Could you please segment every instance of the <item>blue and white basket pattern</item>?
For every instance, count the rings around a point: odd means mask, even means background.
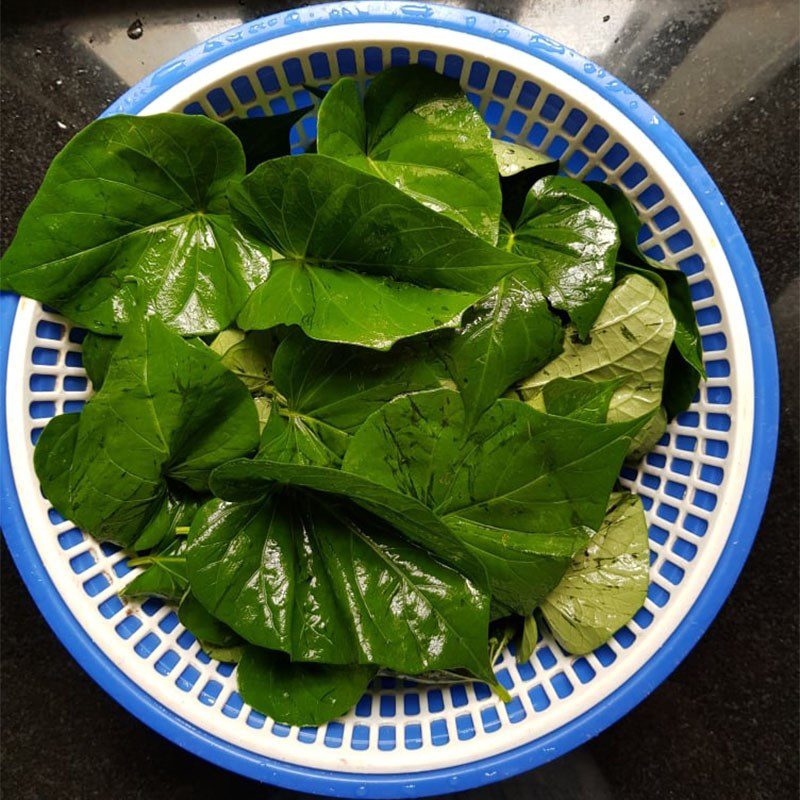
[[[209,659],[179,623],[174,609],[157,601],[122,601],[117,593],[133,576],[122,551],[95,541],[61,518],[42,497],[32,466],[33,446],[51,416],[79,409],[92,392],[81,363],[81,332],[36,302],[3,296],[2,340],[6,351],[3,474],[3,524],[9,546],[31,591],[54,629],[87,670],[126,707],[181,745],[241,773],[294,788],[338,795],[400,797],[451,791],[498,779],[543,763],[602,730],[653,689],[685,655],[713,618],[740,570],[756,530],[769,485],[777,427],[777,376],[771,328],[757,273],[736,224],[712,181],[679,138],[651,108],[610,75],[547,37],[481,14],[414,3],[347,3],[318,6],[265,18],[214,38],[165,65],[124,95],[106,113],[181,111],[220,118],[269,115],[312,104],[304,84],[327,86],[344,74],[364,80],[390,65],[422,63],[459,80],[496,135],[559,157],[568,175],[617,184],[635,204],[643,220],[642,239],[650,255],[680,267],[689,277],[709,377],[692,404],[637,469],[624,469],[622,481],[643,498],[650,527],[652,581],[646,602],[629,624],[589,657],[570,657],[545,635],[530,662],[519,665],[508,650],[495,668],[512,699],[503,705],[484,685],[427,687],[381,679],[347,716],[319,728],[294,728],[276,723],[244,705],[236,690],[234,667]],[[315,135],[311,118],[296,133],[296,151]]]

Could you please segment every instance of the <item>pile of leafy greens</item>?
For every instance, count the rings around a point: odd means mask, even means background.
[[[44,302],[87,330],[83,362],[96,392],[81,412],[51,419],[35,448],[35,466],[44,493],[58,511],[97,538],[129,548],[135,576],[123,590],[128,597],[157,596],[178,604],[180,620],[215,658],[236,662],[243,700],[284,723],[321,724],[348,711],[379,672],[426,682],[484,680],[508,698],[493,676],[492,661],[513,638],[519,659],[529,659],[544,624],[568,653],[589,653],[631,618],[644,600],[648,582],[647,530],[640,500],[615,488],[621,464],[650,450],[669,418],[689,405],[703,374],[699,334],[684,274],[644,255],[637,242],[640,222],[623,193],[558,175],[558,164],[517,144],[496,141],[457,83],[416,66],[378,74],[365,92],[351,79],[338,81],[319,103],[315,153],[290,156],[289,131],[303,113],[223,124],[191,115],[114,116],[90,124],[57,155],[2,261],[2,287]]]

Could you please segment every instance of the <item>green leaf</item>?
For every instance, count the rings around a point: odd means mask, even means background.
[[[379,664],[402,672],[415,673],[441,668],[465,667],[480,677],[490,676],[486,648],[490,598],[460,574],[402,538],[376,518],[338,499],[283,490],[272,492],[259,500],[235,504],[214,500],[202,508],[195,519],[188,539],[187,560],[192,591],[205,608],[253,644],[287,652],[293,660],[324,662],[330,664]]]
[[[273,354],[277,345],[274,335],[267,331],[255,331],[247,334],[236,329],[229,329],[219,333],[209,345],[212,351],[219,355],[221,363],[238,377],[253,394],[269,393],[271,386],[271,375]]]
[[[244,385],[221,365],[215,355],[203,345],[186,341],[168,330],[158,317],[140,318],[133,320],[112,358],[102,389],[88,402],[81,414],[57,417],[46,426],[34,452],[34,465],[45,495],[61,514],[100,540],[109,540],[126,547],[134,543],[168,504],[170,482],[178,482],[197,492],[206,489],[209,473],[224,461],[248,454],[258,445],[258,421],[255,407]]]
[[[464,324],[451,337],[443,338],[438,349],[460,391],[466,410],[468,424],[472,424],[509,386],[544,365],[561,352],[563,336],[562,324],[549,310],[542,294],[539,281],[531,269],[526,269],[507,276],[467,314]]]
[[[613,217],[601,198],[584,184],[570,178],[554,176],[541,179],[532,188],[527,196],[521,215],[504,245],[512,252],[536,260],[545,294],[555,307],[568,313],[581,337],[585,338],[614,284],[614,270],[619,242],[617,227]]]
[[[228,120],[224,124],[240,141],[246,159],[246,172],[250,172],[261,163],[274,158],[291,155],[290,134],[292,127],[309,112],[308,107],[277,115],[251,118],[240,118]]]
[[[247,645],[241,644],[228,647],[222,647],[208,642],[200,641],[201,647],[208,656],[222,663],[229,663],[238,664],[241,660]]]
[[[652,451],[666,431],[668,419],[664,407],[659,407],[647,423],[636,435],[633,439],[628,453],[625,461],[636,465],[643,458]]]
[[[53,161],[39,191],[24,214],[15,237],[2,260],[1,286],[53,306],[74,322],[98,333],[121,334],[136,308],[143,307],[158,314],[170,328],[184,335],[213,333],[229,325],[254,287],[266,279],[269,272],[269,250],[243,236],[228,217],[227,189],[245,175],[244,154],[236,137],[226,127],[201,116],[163,114],[141,117],[118,115],[95,121],[74,137]]]
[[[528,662],[533,656],[538,640],[538,630],[536,620],[533,614],[524,618],[520,639],[516,651],[516,659],[517,663],[522,664]]]
[[[156,548],[163,547],[176,537],[178,528],[188,528],[198,508],[208,498],[190,491],[179,484],[169,481],[165,500],[140,531],[131,548],[137,552],[141,552]]]
[[[385,181],[322,155],[302,155],[274,160],[261,165],[229,194],[238,219],[248,231],[288,258],[277,265],[268,281],[253,294],[237,321],[242,329],[265,328],[278,324],[299,324],[310,337],[386,349],[399,338],[458,324],[461,313],[506,274],[530,262],[491,246],[448,218],[429,209]]]
[[[544,386],[542,392],[543,405],[548,414],[567,417],[591,423],[606,423],[611,399],[622,382],[621,378],[595,382],[583,379],[555,378]]]
[[[102,386],[112,356],[120,342],[120,338],[107,336],[90,332],[87,332],[82,344],[82,363],[95,391],[99,391]]]
[[[273,365],[273,377],[278,405],[262,436],[260,456],[271,460],[334,466],[339,466],[351,436],[369,415],[387,401],[402,393],[438,387],[445,372],[422,343],[414,346],[399,344],[388,353],[378,353],[358,347],[333,345],[309,339],[296,329],[282,341],[275,354]]]
[[[182,598],[188,587],[188,579],[186,571],[185,546],[185,539],[173,538],[158,552],[136,558],[128,562],[129,568],[144,567],[143,571],[127,584],[120,593],[127,597],[143,597],[156,596],[171,602],[177,602]]]
[[[558,643],[569,653],[577,655],[589,653],[609,639],[614,632],[629,622],[645,601],[648,586],[649,554],[647,526],[641,501],[637,496],[627,493],[612,494],[603,526],[593,536],[588,548],[578,555],[560,583],[541,605],[542,613]]]
[[[456,535],[428,508],[417,500],[366,478],[338,469],[312,464],[278,462],[266,460],[261,453],[255,460],[242,459],[227,462],[212,473],[211,484],[215,495],[228,501],[244,501],[261,498],[275,482],[290,486],[301,487],[348,498],[392,525],[408,539],[457,569],[475,583],[482,586],[486,584],[486,574],[481,564],[463,545]]]
[[[675,323],[665,298],[652,283],[637,275],[632,275],[625,278],[614,288],[590,332],[590,340],[583,344],[574,330],[567,334],[563,353],[532,376],[520,384],[521,396],[535,407],[542,407],[541,394],[545,385],[557,378],[582,378],[594,382],[621,381],[610,402],[607,418],[609,422],[634,419],[653,412],[660,407],[664,375],[664,365],[673,337]]]
[[[421,287],[406,283],[345,270],[338,270],[282,259],[274,262],[270,280],[255,290],[239,314],[237,322],[244,329],[266,329],[280,324],[299,325],[310,336],[324,341],[355,344],[380,350],[387,350],[398,340],[415,334],[457,326],[464,312],[477,298],[476,294]]]
[[[507,220],[516,223],[522,211],[527,195],[534,184],[543,177],[557,174],[559,165],[557,160],[523,146],[494,139],[492,143],[500,179],[502,198],[502,215]]]
[[[379,409],[357,431],[344,458],[343,469],[415,499],[432,510],[486,567],[494,598],[512,610],[527,615],[559,580],[571,557],[586,541],[585,527],[599,527],[607,501],[630,440],[645,420],[615,425],[595,425],[538,413],[520,402],[499,399],[470,429],[466,424],[464,408],[457,393],[444,389],[400,397]]]
[[[238,688],[243,700],[255,709],[283,724],[302,726],[306,725],[319,726],[339,717],[351,709],[363,695],[376,672],[375,667],[353,665],[341,666],[292,662],[285,654],[258,647],[250,646],[245,648],[238,666]]]
[[[547,155],[514,143],[493,139],[492,144],[498,172],[501,177],[511,177],[527,170],[543,167],[552,169],[553,165],[557,166],[558,162]]]
[[[490,243],[496,243],[501,204],[500,188],[489,130],[456,81],[419,65],[385,70],[372,80],[362,103],[358,83],[349,77],[338,81],[325,96],[318,113],[318,152],[341,160],[354,167],[384,179],[428,207],[451,218]]]
[[[602,196],[615,218],[620,231],[621,245],[617,270],[621,276],[635,272],[649,279],[667,295],[676,326],[673,347],[667,358],[664,397],[668,418],[671,419],[690,405],[700,381],[706,377],[703,359],[702,344],[687,278],[681,270],[650,258],[645,255],[638,243],[638,236],[642,224],[632,204],[619,189],[603,184],[592,184],[593,189]]]
[[[179,622],[186,628],[201,642],[221,648],[230,648],[239,646],[243,644],[243,640],[226,625],[208,612],[199,602],[191,592],[186,592],[181,600],[178,613]]]

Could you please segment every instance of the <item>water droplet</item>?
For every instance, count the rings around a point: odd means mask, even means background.
[[[57,120],[56,123],[57,127],[61,130],[67,130],[68,126],[66,124],[59,120]]]
[[[135,40],[140,38],[143,34],[143,25],[141,19],[136,18],[129,26],[127,30],[127,35],[130,39]]]

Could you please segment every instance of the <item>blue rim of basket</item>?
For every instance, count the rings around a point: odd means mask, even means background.
[[[739,509],[726,545],[713,572],[691,609],[659,651],[618,689],[587,712],[544,737],[481,761],[423,772],[363,775],[304,767],[261,756],[210,735],[164,708],[122,673],[96,645],[67,608],[41,562],[25,522],[13,482],[7,439],[5,397],[9,341],[18,298],[6,292],[0,299],[0,339],[4,354],[0,387],[3,400],[0,421],[0,498],[5,538],[22,577],[48,623],[76,660],[108,693],[150,727],[191,752],[242,775],[296,790],[343,797],[418,797],[473,788],[524,772],[562,755],[598,734],[650,694],[682,661],[708,627],[729,594],[750,551],[766,502],[775,458],[779,410],[777,357],[769,312],[756,267],[736,221],[710,176],[676,132],[647,104],[615,78],[571,50],[545,36],[488,15],[437,5],[397,2],[328,3],[272,15],[229,30],[202,43],[165,64],[129,90],[103,114],[134,113],[198,69],[242,49],[292,33],[335,25],[380,22],[421,24],[492,39],[541,58],[584,83],[622,111],[659,147],[689,186],[714,228],[733,271],[745,314],[753,356],[754,384],[754,428],[751,455]]]

